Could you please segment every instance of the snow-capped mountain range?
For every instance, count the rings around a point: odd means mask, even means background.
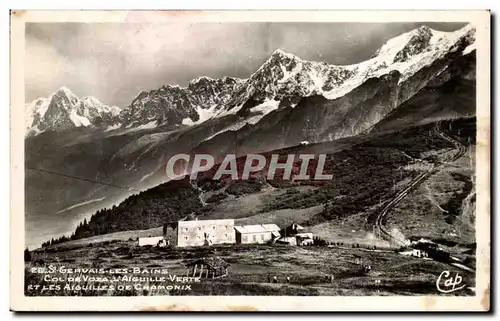
[[[273,100],[288,103],[293,107],[301,97],[306,97],[314,95],[321,95],[328,99],[335,99],[344,95],[360,85],[369,78],[382,76],[396,70],[402,75],[399,82],[403,82],[424,67],[441,58],[445,55],[458,49],[461,42],[465,42],[473,46],[475,30],[470,24],[454,32],[443,32],[434,30],[426,26],[418,28],[394,38],[385,43],[371,59],[357,64],[342,66],[332,65],[322,62],[304,61],[293,55],[279,49],[275,51],[267,61],[251,76],[234,96],[233,100],[228,104],[226,113],[239,111],[250,98],[261,103]],[[267,112],[273,111],[268,108]]]
[[[196,125],[212,118],[222,117],[233,114],[249,119],[244,122],[254,124],[267,114],[279,108],[295,107],[302,98],[317,95],[333,100],[343,96],[371,78],[384,76],[394,71],[401,73],[400,84],[423,68],[451,53],[460,49],[466,53],[474,50],[475,30],[470,24],[454,32],[442,32],[423,26],[389,40],[368,60],[357,64],[340,66],[319,62],[305,61],[280,49],[273,52],[269,59],[262,64],[260,68],[247,79],[227,77],[216,79],[201,77],[193,80],[185,87],[168,85],[148,92],[143,91],[123,110],[115,106],[111,107],[105,106],[93,97],[77,98],[68,88],[61,88],[49,98],[40,98],[26,105],[26,125],[30,134],[36,134],[48,130],[57,130],[81,126],[102,125],[130,127],[148,125],[148,128],[164,125]]]
[[[114,106],[110,107],[103,104],[96,98],[88,96],[80,99],[65,86],[59,89],[48,98],[39,98],[25,105],[25,109],[26,115],[25,122],[27,129],[27,135],[35,135],[48,130],[58,130],[83,126],[85,127],[89,126],[110,125],[116,122],[121,111],[120,107]]]
[[[226,77],[219,79],[214,79],[207,77],[199,77],[189,82],[188,87],[182,87],[169,85],[163,86],[159,89],[148,92],[143,91],[132,101],[131,105],[125,108],[121,116],[122,124],[127,126],[139,125],[152,122],[157,125],[165,123],[191,125],[200,123],[211,117],[230,100],[235,90],[245,82],[239,78]]]

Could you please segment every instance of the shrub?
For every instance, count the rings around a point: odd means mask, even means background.
[[[224,193],[217,193],[219,194],[214,194],[207,199],[206,202],[209,203],[218,203],[222,200],[228,197],[228,195]]]
[[[226,192],[233,195],[238,196],[245,194],[249,194],[254,193],[261,191],[262,187],[262,182],[255,180],[250,180],[246,181],[237,181],[232,183],[226,190]]]

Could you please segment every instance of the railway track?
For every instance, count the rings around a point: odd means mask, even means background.
[[[446,163],[455,161],[462,156],[466,152],[466,148],[463,144],[442,132],[441,127],[440,129],[441,122],[437,122],[433,130],[443,139],[453,144],[457,148],[457,153],[448,157],[442,161],[435,163],[429,171],[420,174],[405,188],[401,191],[387,204],[383,208],[379,213],[375,221],[375,226],[379,233],[381,235],[385,238],[396,243],[404,243],[404,240],[398,238],[388,232],[383,223],[387,214],[391,209],[428,178],[442,168]]]

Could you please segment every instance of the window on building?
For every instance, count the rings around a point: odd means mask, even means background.
[[[257,235],[253,235],[253,241],[256,242],[257,240]]]
[[[243,236],[243,241],[245,242],[249,241],[248,240],[247,236]]]
[[[188,231],[188,228],[186,226],[185,231]]]
[[[261,240],[264,241],[264,236],[265,238],[264,234],[261,234]]]
[[[216,228],[215,224],[213,227],[214,231]]]
[[[198,230],[201,231],[201,227],[198,227]]]
[[[186,236],[183,238],[186,240],[189,238]]]

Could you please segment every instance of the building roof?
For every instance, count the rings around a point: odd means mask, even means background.
[[[277,238],[281,237],[281,234],[277,231],[272,231],[272,235],[276,237]]]
[[[219,257],[215,256],[213,257],[206,257],[197,259],[186,264],[187,267],[192,266],[196,264],[204,264],[210,267],[211,268],[228,267],[230,264],[225,261]]]
[[[313,233],[299,233],[294,236],[304,239],[313,239]]]
[[[258,225],[252,225],[236,226],[234,227],[238,232],[242,234],[251,233],[261,233],[278,231],[281,229],[275,224],[260,224]]]
[[[165,225],[169,224],[174,226],[175,227],[176,225],[184,227],[194,226],[207,225],[234,225],[234,219],[217,219],[213,220],[196,220],[182,221],[182,220],[175,222],[171,222],[165,223]]]
[[[288,235],[292,235],[300,233],[304,231],[305,229],[304,227],[296,223],[292,223],[292,224],[283,229],[284,234]]]
[[[291,225],[290,226],[290,227],[295,229],[298,230],[302,230],[306,229],[302,226],[298,224],[294,223]]]
[[[269,231],[280,231],[280,228],[275,224],[263,224],[261,225],[265,227],[263,228],[265,228]]]

